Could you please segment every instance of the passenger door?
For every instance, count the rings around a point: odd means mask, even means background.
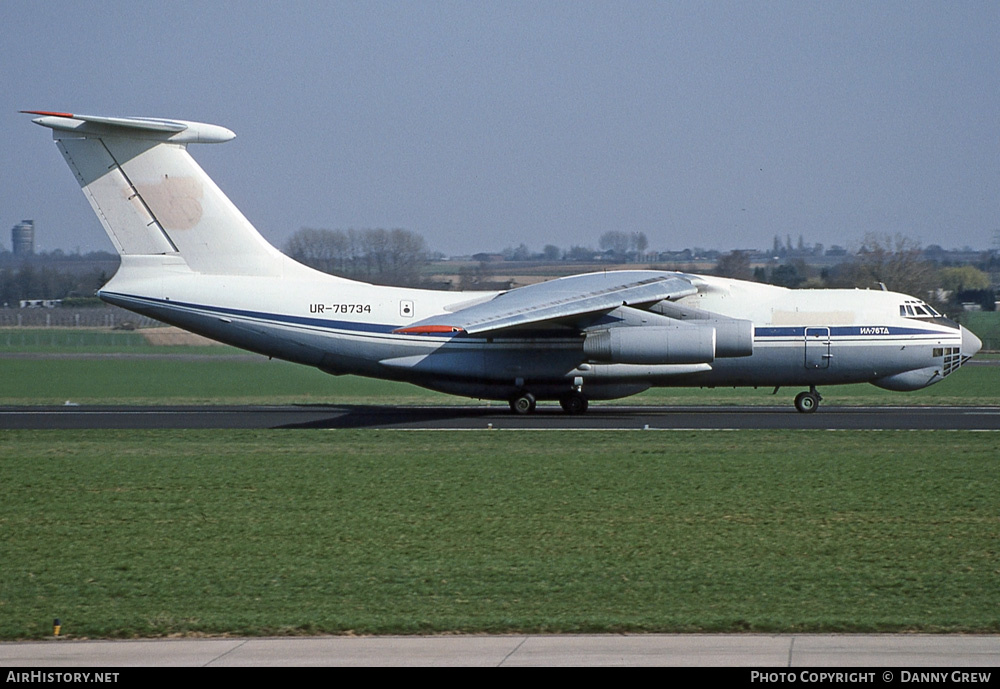
[[[829,368],[831,356],[830,327],[806,327],[805,332],[805,367],[812,370]]]

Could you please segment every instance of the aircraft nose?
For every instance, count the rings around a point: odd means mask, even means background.
[[[960,326],[962,338],[961,349],[961,353],[964,358],[972,357],[979,352],[982,346],[982,341],[972,332],[963,326]]]

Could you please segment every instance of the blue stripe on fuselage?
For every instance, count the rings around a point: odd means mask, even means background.
[[[197,304],[164,299],[103,292],[99,293],[112,299],[116,298],[143,303],[153,306],[203,311],[215,314],[329,329],[382,334],[390,334],[400,325],[390,325],[314,318],[277,314],[225,307]],[[451,337],[454,333],[420,335],[426,337],[442,336]]]
[[[881,337],[929,335],[939,335],[943,336],[949,334],[938,330],[897,326],[830,326],[830,337]],[[828,326],[782,326],[780,327],[755,327],[754,333],[756,338],[805,338],[806,330],[824,329]]]

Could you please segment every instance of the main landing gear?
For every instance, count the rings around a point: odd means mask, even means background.
[[[522,392],[510,399],[509,404],[512,411],[517,414],[522,415],[533,413],[536,408],[536,398],[529,392]]]
[[[574,389],[565,394],[559,399],[560,405],[567,414],[578,415],[586,412],[589,405],[587,398],[581,391]],[[531,414],[535,411],[537,402],[535,396],[530,392],[522,391],[508,401],[512,412],[521,415]]]
[[[576,415],[582,414],[587,411],[589,404],[585,395],[581,391],[573,390],[561,396],[559,401],[562,408],[567,414]]]
[[[810,386],[809,392],[801,392],[795,397],[794,404],[797,411],[801,413],[812,413],[816,411],[822,398],[814,386]]]

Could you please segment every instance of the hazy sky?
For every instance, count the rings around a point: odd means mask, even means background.
[[[16,112],[25,109],[180,118],[224,125],[238,134],[231,143],[190,147],[194,156],[266,237],[280,247],[299,228],[401,227],[421,233],[432,249],[457,254],[526,244],[537,252],[546,244],[595,246],[605,230],[645,231],[652,249],[769,247],[775,235],[854,247],[866,232],[905,233],[927,245],[990,247],[1000,228],[1000,2],[692,2],[548,2],[212,2],[48,2],[4,0],[0,4],[0,127],[3,162],[0,180],[0,245],[10,249],[10,226],[33,217],[40,249],[112,249],[47,131]]]

